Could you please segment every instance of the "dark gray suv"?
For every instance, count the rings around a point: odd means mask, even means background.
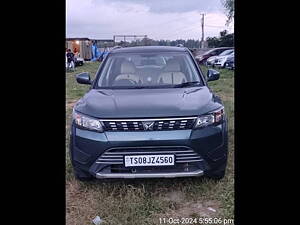
[[[92,82],[88,73],[77,74],[77,82],[81,84],[89,84],[92,88],[74,105],[70,138],[70,155],[76,177],[81,180],[96,178],[165,178],[199,176],[203,175],[217,179],[224,177],[227,161],[228,142],[227,137],[227,123],[223,105],[220,98],[212,93],[206,82],[219,79],[219,73],[214,70],[209,70],[205,78],[188,48],[178,47],[147,46],[141,47],[120,48],[112,50],[103,61],[98,70],[95,78]]]

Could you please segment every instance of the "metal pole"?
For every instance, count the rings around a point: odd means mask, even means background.
[[[201,48],[204,48],[204,15],[206,14],[202,13],[199,15],[202,15],[201,24],[202,31],[201,44]]]

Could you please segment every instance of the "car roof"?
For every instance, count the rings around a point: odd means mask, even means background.
[[[221,54],[225,52],[230,52],[230,51],[234,52],[234,49],[228,49],[224,50]]]
[[[214,48],[214,50],[219,49],[233,49],[235,47],[217,47],[219,48]]]
[[[203,53],[206,54],[219,50],[223,50],[221,49],[226,50],[234,49],[234,47],[217,47],[219,48],[214,48],[209,50]]]
[[[126,47],[122,48],[122,47],[111,50],[111,53],[145,53],[162,52],[187,52],[188,50],[187,48],[183,47],[164,46],[139,46],[137,47]]]

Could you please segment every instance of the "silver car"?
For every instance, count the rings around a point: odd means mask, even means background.
[[[234,50],[227,50],[225,51],[215,58],[214,66],[222,68],[226,67],[225,66],[226,60],[227,62],[228,57],[230,57],[234,56]]]

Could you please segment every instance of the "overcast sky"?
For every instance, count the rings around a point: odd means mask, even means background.
[[[114,35],[125,34],[148,35],[148,37],[156,40],[163,39],[173,40],[178,39],[201,39],[201,17],[200,13],[205,12],[205,28],[204,26],[205,37],[219,36],[219,32],[225,29],[232,33],[234,28],[232,23],[229,27],[225,27],[226,19],[226,13],[221,3],[221,0],[66,0],[66,37],[86,37],[96,39],[112,39]]]

